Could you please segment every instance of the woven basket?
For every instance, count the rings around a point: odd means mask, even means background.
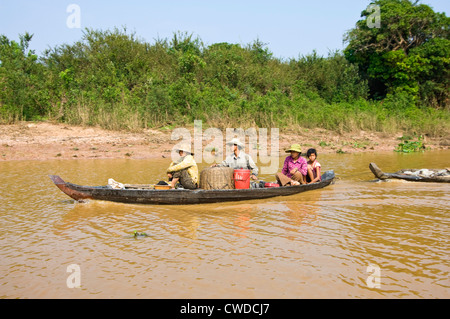
[[[211,168],[206,168],[201,171],[200,176],[200,188],[205,189],[234,189],[234,181],[233,177],[234,169],[229,167],[209,167]]]

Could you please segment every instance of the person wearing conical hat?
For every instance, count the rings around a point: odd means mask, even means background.
[[[306,180],[307,170],[308,166],[305,158],[301,157],[301,146],[298,144],[292,144],[285,152],[292,154],[286,158],[281,172],[276,174],[276,178],[278,182],[282,187],[288,185],[295,186],[301,184],[305,184]]]
[[[168,177],[170,182],[171,188],[175,188],[176,184],[179,182],[183,188],[188,189],[197,189],[199,180],[198,168],[196,163],[191,152],[191,147],[187,145],[183,145],[175,149],[178,153],[180,157],[177,162],[172,162],[167,170]]]
[[[258,173],[259,171],[257,166],[254,161],[250,155],[245,153],[244,149],[244,145],[238,138],[233,138],[229,143],[225,143],[232,148],[233,153],[226,157],[224,161],[220,164],[212,166],[229,167],[236,169],[247,169],[251,170],[251,179],[256,180],[258,179]]]

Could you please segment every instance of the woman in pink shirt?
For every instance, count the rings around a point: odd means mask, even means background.
[[[289,184],[293,186],[306,183],[307,168],[307,164],[306,159],[300,156],[301,154],[301,148],[299,144],[293,144],[285,153],[291,153],[291,156],[286,157],[281,173],[277,173],[276,176],[278,182],[281,186],[285,186]]]

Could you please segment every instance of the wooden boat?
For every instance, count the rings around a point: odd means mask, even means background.
[[[401,170],[395,173],[385,173],[374,163],[370,163],[369,167],[372,172],[377,178],[381,180],[392,179],[400,179],[408,181],[423,182],[433,182],[450,183],[450,173],[448,169],[407,169]]]
[[[200,189],[194,190],[178,189],[162,190],[152,189],[143,185],[141,188],[136,187],[121,189],[114,189],[109,186],[82,186],[66,182],[61,177],[54,175],[48,176],[60,190],[72,198],[78,201],[93,200],[100,200],[127,203],[148,204],[170,204],[175,205],[241,201],[246,200],[263,199],[280,196],[287,196],[296,194],[307,191],[323,188],[329,185],[334,181],[335,177],[334,171],[327,171],[322,176],[322,180],[316,183],[294,186],[276,187],[268,188],[232,189],[210,190]]]

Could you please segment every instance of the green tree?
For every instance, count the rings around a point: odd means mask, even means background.
[[[4,35],[0,35],[0,117],[9,121],[17,119],[22,120],[30,120],[46,116],[49,110],[49,96],[43,88],[44,82],[43,80],[45,71],[44,67],[38,62],[38,57],[33,50],[28,50],[30,41],[34,35],[26,33],[19,36],[21,42],[11,41]]]
[[[193,39],[193,34],[189,34],[186,32],[178,32],[173,34],[173,38],[170,44],[169,53],[177,58],[178,64],[177,68],[180,75],[189,81],[194,81],[196,75],[200,69],[204,68],[205,64],[201,56],[202,48],[203,45],[199,37]]]
[[[449,73],[450,19],[446,17],[445,13],[436,13],[430,6],[407,0],[376,0],[371,3],[380,7],[381,27],[375,27],[368,23],[374,13],[367,9],[361,12],[362,19],[356,23],[356,27],[348,32],[343,39],[349,44],[344,52],[346,57],[349,61],[358,65],[363,76],[368,79],[372,97],[382,98],[389,94],[406,94],[412,97],[414,101],[421,99],[430,105],[448,107]]]
[[[367,85],[366,81],[362,80],[358,73],[358,67],[347,61],[341,53],[337,52],[330,53],[327,58],[320,56],[313,50],[313,53],[302,57],[297,61],[291,61],[291,64],[295,71],[297,81],[304,84],[306,89],[315,93],[329,103],[336,102],[353,101],[362,98],[367,98]]]
[[[241,80],[246,59],[247,51],[237,44],[221,43],[210,45],[205,51],[204,56],[206,63],[205,71],[207,79],[210,83],[214,83],[215,80],[223,87],[237,88]]]

